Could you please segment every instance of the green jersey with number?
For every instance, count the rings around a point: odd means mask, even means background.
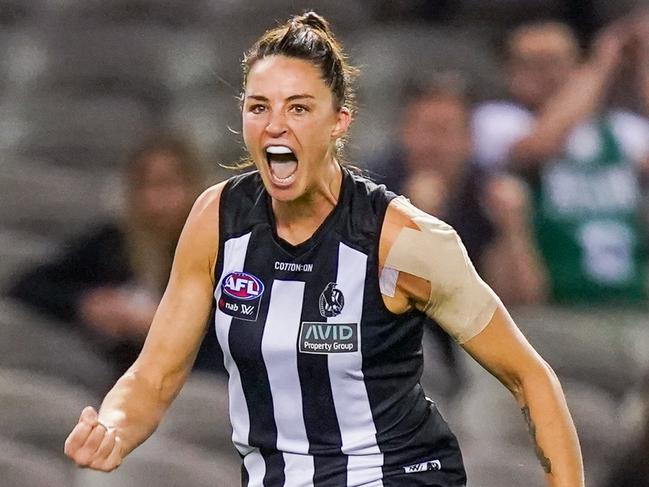
[[[541,169],[540,178],[535,189],[535,229],[540,249],[550,274],[555,300],[562,302],[603,302],[607,301],[638,302],[646,299],[646,240],[641,211],[642,203],[637,169],[632,162],[626,159],[608,123],[604,119],[597,124],[600,148],[589,158],[566,157],[550,162]]]

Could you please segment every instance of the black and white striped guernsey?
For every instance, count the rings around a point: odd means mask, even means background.
[[[421,345],[423,316],[415,312],[397,316],[384,307],[378,279],[378,242],[385,211],[394,194],[345,169],[338,204],[310,239],[294,247],[277,236],[269,198],[257,172],[232,178],[223,189],[220,206],[220,245],[215,278],[215,326],[229,376],[230,413],[234,444],[243,458],[242,485],[251,487],[438,486],[463,486],[466,480],[458,443],[432,402],[426,399],[418,382],[422,371]]]

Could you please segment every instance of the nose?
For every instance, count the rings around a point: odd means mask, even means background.
[[[277,138],[283,136],[287,131],[287,127],[285,117],[282,113],[275,112],[270,115],[268,122],[265,129],[269,136]]]

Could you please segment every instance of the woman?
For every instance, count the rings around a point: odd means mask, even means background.
[[[131,154],[124,167],[125,193],[124,211],[118,219],[100,225],[79,237],[57,258],[33,269],[20,278],[9,292],[11,296],[47,315],[69,324],[100,349],[114,368],[116,378],[122,375],[138,355],[168,278],[175,248],[184,223],[195,199],[206,186],[202,167],[187,143],[174,137],[158,135],[145,142]]]
[[[213,303],[216,307],[215,325],[229,374],[230,411],[234,443],[243,458],[242,485],[393,486],[411,485],[464,486],[466,479],[458,444],[432,402],[426,399],[418,383],[422,365],[420,350],[423,315],[434,318],[512,391],[526,416],[550,486],[583,486],[583,474],[577,438],[557,378],[521,335],[496,297],[478,278],[452,228],[342,167],[336,151],[351,122],[350,69],[325,20],[310,11],[265,34],[245,56],[242,107],[244,141],[258,171],[234,178],[207,191],[197,200],[181,235],[168,285],[140,357],[106,397],[98,414],[88,406],[66,442],[66,453],[80,465],[108,472],[118,466],[125,456],[152,433],[189,372]]]

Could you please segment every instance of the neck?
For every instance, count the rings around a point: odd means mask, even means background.
[[[432,161],[427,157],[424,158],[412,157],[406,160],[406,171],[410,174],[416,174],[420,172],[433,172],[439,176],[447,187],[451,188],[455,187],[455,184],[459,181],[466,171],[467,163],[465,162],[466,158],[459,162],[455,161],[449,161],[444,164],[440,164],[439,161]]]
[[[335,159],[324,170],[325,174],[318,180],[315,186],[309,189],[298,199],[286,202],[272,199],[272,209],[275,217],[277,234],[289,243],[296,245],[310,238],[335,207],[340,195],[343,173],[339,164]]]

